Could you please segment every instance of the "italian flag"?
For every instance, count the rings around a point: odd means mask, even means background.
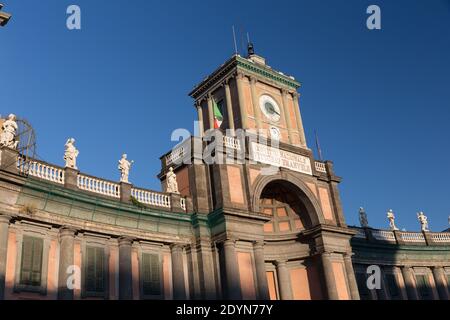
[[[223,121],[223,116],[216,102],[214,102],[214,129],[219,129]]]

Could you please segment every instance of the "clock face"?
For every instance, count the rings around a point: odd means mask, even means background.
[[[280,138],[281,134],[279,129],[273,126],[269,128],[270,132],[270,135],[273,140],[280,140]]]
[[[259,100],[260,106],[260,108],[265,116],[272,122],[277,122],[280,120],[281,116],[280,108],[279,107],[275,100],[271,97],[267,95],[262,95]]]

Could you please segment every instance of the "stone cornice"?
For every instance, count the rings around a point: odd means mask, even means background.
[[[259,65],[237,55],[235,55],[216,70],[193,89],[188,95],[197,100],[199,98],[209,89],[215,86],[219,82],[226,81],[229,75],[235,72],[241,72],[247,75],[253,75],[258,76],[262,79],[268,79],[278,84],[296,91],[301,85],[300,83],[288,76],[282,74],[266,66]]]

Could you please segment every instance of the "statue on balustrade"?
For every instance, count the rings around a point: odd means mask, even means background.
[[[118,169],[119,169],[121,173],[120,182],[129,183],[129,174],[131,167],[131,165],[135,162],[133,161],[128,161],[127,158],[127,154],[123,154],[121,159],[119,161]]]
[[[368,223],[368,218],[366,213],[364,209],[365,208],[360,207],[359,212],[359,218],[361,227],[366,228],[370,227],[369,226]]]
[[[16,136],[18,128],[18,126],[16,122],[16,117],[13,113],[8,116],[8,119],[3,122],[2,127],[2,131],[0,137],[0,146],[7,147],[13,149],[17,149],[17,148],[19,141],[16,141]]]
[[[395,216],[391,208],[387,213],[387,217],[389,221],[390,229],[391,230],[400,230],[396,227],[395,222]]]
[[[74,169],[78,169],[76,165],[76,160],[79,154],[79,152],[74,145],[75,141],[75,139],[73,138],[69,138],[66,143],[65,146],[64,161],[65,159],[65,167],[71,168]]]
[[[421,230],[426,232],[429,231],[428,221],[427,220],[427,216],[425,216],[423,212],[420,212],[416,214],[421,225]]]
[[[176,175],[174,172],[172,167],[170,167],[168,172],[166,176],[167,186],[166,192],[170,193],[174,193],[179,194],[178,185],[176,177]]]

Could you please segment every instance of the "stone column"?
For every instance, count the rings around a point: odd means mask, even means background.
[[[402,274],[404,281],[408,298],[408,300],[419,300],[419,298],[415,285],[412,272],[411,267],[407,266],[402,266],[401,268]]]
[[[325,277],[325,281],[327,290],[328,298],[330,300],[339,300],[339,298],[333,270],[332,265],[331,258],[331,254],[326,252],[321,255],[322,265]]]
[[[346,272],[347,274],[347,278],[349,282],[349,285],[351,297],[352,300],[360,300],[359,291],[357,285],[355,274],[353,267],[351,256],[350,254],[345,254],[344,256],[344,260]]]
[[[284,89],[281,90],[282,96],[282,113],[284,114],[285,118],[285,120],[288,132],[288,137],[289,143],[293,144],[292,137],[292,127],[291,122],[290,115],[287,102],[287,96],[288,92]]]
[[[214,119],[213,102],[213,97],[210,95],[208,95],[207,102],[208,106],[208,110],[209,124],[210,129],[214,129]]]
[[[237,87],[239,104],[240,113],[241,125],[243,129],[247,129],[247,114],[245,104],[243,88],[242,82],[244,77],[243,73],[239,72],[238,72],[236,76]]]
[[[234,117],[232,105],[231,94],[229,85],[228,80],[225,83],[224,87],[225,87],[226,102],[227,108],[227,113],[228,117],[229,127],[233,132],[234,133],[235,126],[234,123]]]
[[[204,136],[204,128],[203,115],[203,111],[200,103],[199,102],[196,106],[197,111],[198,115],[198,123],[199,136],[202,137]]]
[[[445,275],[443,267],[433,267],[432,269],[433,275],[436,285],[437,290],[439,295],[439,299],[444,300],[449,300],[450,298],[448,290],[444,280]]]
[[[133,299],[132,274],[132,262],[131,257],[132,243],[132,239],[123,237],[119,239],[119,300],[129,300]]]
[[[225,261],[225,265],[227,290],[226,295],[227,299],[232,300],[242,300],[239,271],[236,252],[235,247],[235,240],[227,239],[223,244],[224,255]]]
[[[253,248],[254,248],[254,252],[255,266],[257,283],[258,291],[257,299],[262,300],[268,300],[270,299],[268,286],[266,274],[264,254],[264,246],[263,242],[255,242]]]
[[[292,300],[293,298],[290,276],[289,271],[287,267],[287,261],[285,260],[279,260],[281,261],[276,261],[276,269],[277,273],[280,296],[281,300]]]
[[[186,298],[185,280],[184,276],[183,259],[183,249],[181,245],[175,245],[177,244],[171,246],[172,269],[173,289],[173,296],[174,300],[185,300]]]
[[[305,134],[301,115],[299,107],[299,95],[296,91],[293,95],[294,109],[296,117],[297,122],[297,126],[300,138],[300,142],[301,146],[305,148],[307,147]]]
[[[251,77],[250,80],[250,84],[252,100],[253,108],[256,124],[257,132],[259,133],[262,128],[261,113],[256,92],[256,86],[257,80],[255,77]]]
[[[74,275],[74,270],[70,270],[70,267],[74,265],[74,239],[76,231],[75,229],[64,227],[62,227],[59,232],[60,251],[59,255],[58,292],[58,300],[72,300],[74,295],[74,290],[69,288],[67,284],[69,277]]]
[[[7,253],[8,244],[9,228],[9,224],[12,217],[6,214],[0,213],[0,300],[4,300],[5,288],[5,279],[6,271]]]

